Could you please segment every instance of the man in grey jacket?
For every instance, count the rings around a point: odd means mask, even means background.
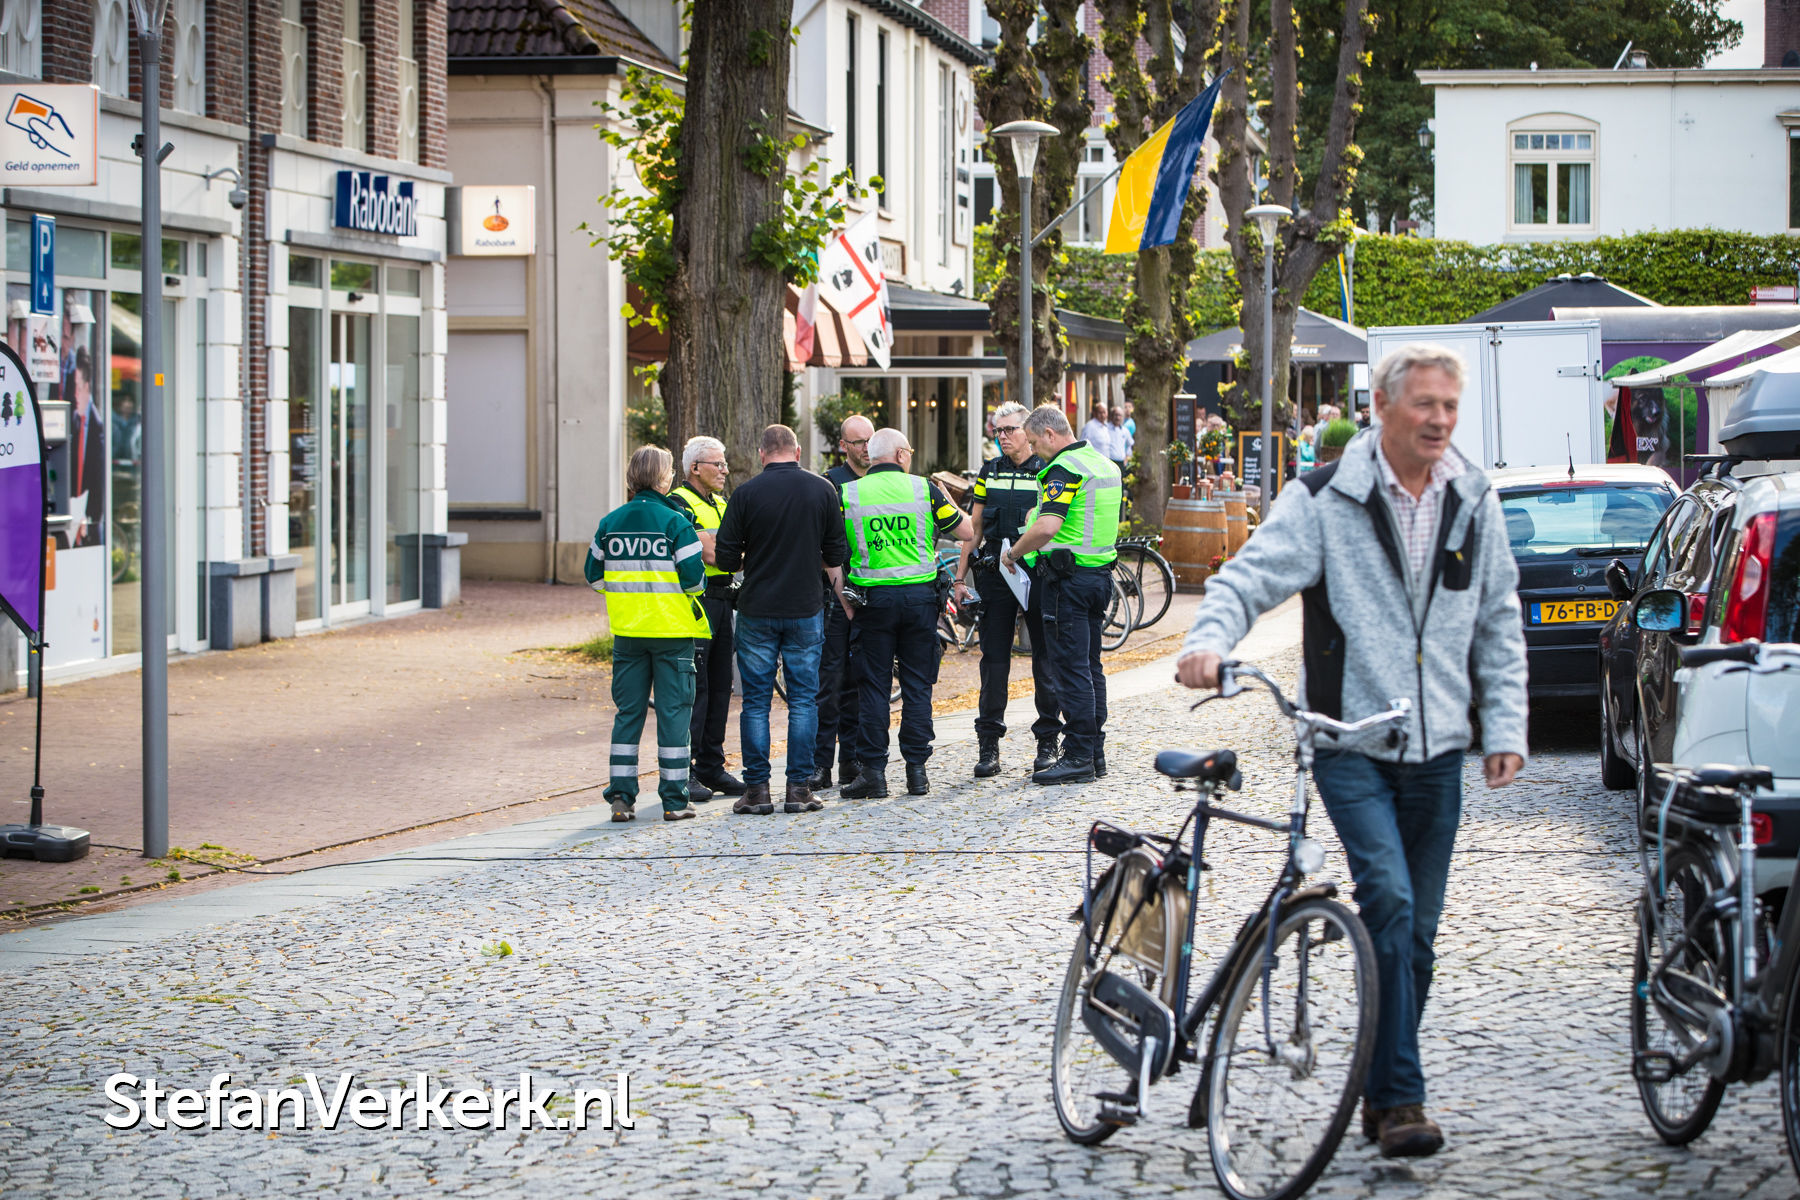
[[[1433,971],[1433,948],[1462,801],[1461,763],[1471,740],[1470,707],[1481,715],[1488,787],[1510,784],[1526,756],[1526,660],[1514,562],[1500,505],[1485,475],[1450,445],[1465,369],[1459,355],[1440,347],[1413,343],[1388,354],[1373,372],[1375,425],[1348,443],[1339,462],[1304,474],[1283,490],[1267,521],[1209,584],[1178,664],[1177,680],[1192,689],[1217,687],[1221,660],[1244,637],[1257,617],[1297,592],[1303,596],[1303,704],[1348,722],[1389,709],[1393,698],[1408,697],[1414,714],[1403,732],[1391,729],[1373,743],[1319,751],[1315,783],[1347,853],[1359,908],[1376,948],[1379,979],[1379,1023],[1363,1104],[1363,1132],[1388,1156],[1430,1155],[1442,1147],[1443,1133],[1427,1115],[1417,1033]]]

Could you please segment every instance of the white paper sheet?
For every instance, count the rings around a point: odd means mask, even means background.
[[[1028,606],[1028,599],[1031,583],[1030,577],[1021,566],[1009,571],[1003,564],[1000,573],[1015,595],[1022,610]],[[1002,557],[1007,553],[1011,545],[1010,539],[1003,539],[1000,550]]]

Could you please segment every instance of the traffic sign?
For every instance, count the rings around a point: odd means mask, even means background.
[[[32,218],[31,299],[31,313],[47,316],[55,314],[54,277],[55,220],[51,217],[34,214]]]

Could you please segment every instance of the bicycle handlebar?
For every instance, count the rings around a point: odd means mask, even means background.
[[[1723,661],[1731,661],[1748,663],[1757,661],[1761,643],[1754,641],[1747,641],[1742,643],[1680,648],[1679,656],[1682,666],[1697,667]]]
[[[1411,712],[1411,700],[1403,697],[1390,699],[1391,709],[1351,722],[1346,722],[1312,711],[1302,709],[1285,695],[1269,677],[1252,664],[1228,660],[1221,663],[1218,694],[1205,700],[1228,698],[1245,690],[1238,677],[1243,676],[1261,684],[1273,698],[1282,714],[1305,725],[1314,731],[1331,733],[1340,737],[1357,735],[1406,718]]]

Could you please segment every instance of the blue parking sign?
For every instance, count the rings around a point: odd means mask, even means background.
[[[40,315],[54,315],[54,264],[55,218],[34,214],[32,221],[32,248],[31,271],[32,313]]]

